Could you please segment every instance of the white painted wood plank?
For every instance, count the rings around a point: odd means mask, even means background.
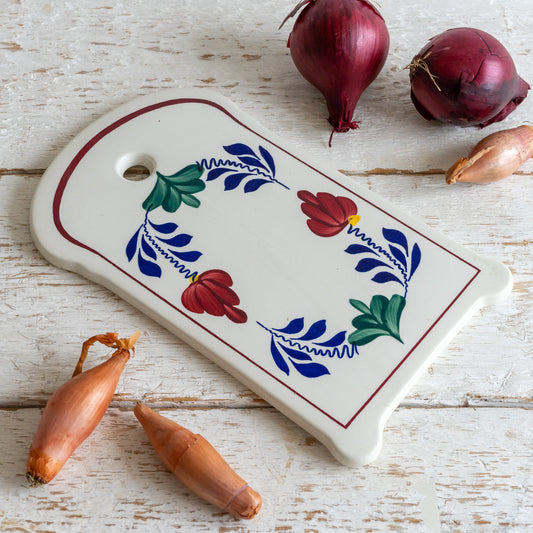
[[[143,333],[137,354],[124,371],[113,406],[96,432],[76,453],[53,485],[30,492],[23,479],[26,453],[40,416],[40,409],[0,410],[3,477],[0,483],[0,530],[5,531],[311,531],[362,531],[523,532],[532,530],[532,425],[530,404],[533,396],[531,210],[533,162],[527,163],[518,175],[488,187],[445,186],[440,173],[488,133],[530,121],[533,107],[532,94],[506,121],[482,130],[428,123],[417,114],[409,99],[408,73],[401,70],[430,37],[450,27],[469,25],[492,33],[510,50],[521,76],[533,84],[531,33],[533,14],[530,1],[379,0],[391,34],[391,50],[383,72],[360,100],[355,116],[361,127],[357,132],[336,136],[331,150],[326,146],[330,132],[323,97],[298,74],[285,47],[291,23],[278,32],[278,24],[295,3],[279,0],[245,3],[234,0],[163,0],[159,2],[82,0],[75,3],[27,0],[3,3],[0,13],[0,274],[0,406],[42,405],[53,391],[69,377],[82,341],[90,335],[112,329],[127,335],[139,327]],[[29,203],[42,170],[79,130],[115,106],[139,95],[171,87],[203,87],[220,91],[284,139],[347,174],[449,236],[479,253],[502,260],[512,269],[516,286],[507,302],[476,314],[424,375],[389,421],[381,457],[368,467],[350,471],[335,462],[324,447],[212,363],[108,291],[46,263],[34,248],[28,228]],[[199,500],[165,472],[128,409],[139,398],[160,406],[181,406],[167,415],[207,436],[265,499],[264,509],[254,522],[242,524]],[[108,351],[99,348],[89,363],[102,360]],[[440,409],[439,405],[493,407]],[[35,173],[32,177],[12,171],[18,168]]]
[[[533,99],[531,95],[506,121],[482,130],[429,123],[419,116],[410,102],[408,73],[402,69],[431,37],[449,28],[468,25],[491,33],[508,48],[522,77],[533,84],[533,67],[531,41],[531,1],[473,0],[459,4],[453,0],[411,1],[380,0],[379,4],[392,36],[389,56],[381,75],[363,95],[354,115],[360,123],[359,131],[335,137],[333,148],[326,147],[330,131],[323,97],[297,73],[285,44],[293,22],[278,31],[278,26],[295,2],[281,0],[241,3],[234,0],[191,0],[158,2],[157,7],[139,0],[115,3],[84,0],[71,4],[58,1],[28,0],[21,2],[5,2],[0,14],[0,55],[2,88],[0,92],[0,164],[5,168],[43,168],[80,129],[110,109],[138,95],[170,87],[207,87],[221,92],[289,142],[342,169],[361,170],[391,168],[415,170],[446,169],[483,136],[498,129],[515,126],[532,119]]]
[[[24,478],[27,451],[40,416],[40,409],[1,410],[0,446],[3,451],[3,472],[0,496],[0,528],[4,531],[235,531],[263,532],[268,531],[407,531],[471,533],[482,532],[525,532],[533,528],[533,465],[531,461],[531,443],[533,439],[533,411],[520,409],[401,409],[394,414],[386,431],[383,453],[373,465],[357,469],[349,469],[336,463],[323,446],[273,409],[245,409],[170,410],[162,414],[199,433],[212,442],[234,468],[263,496],[263,507],[256,519],[242,523],[199,499],[166,471],[130,410],[109,409],[98,428],[74,454],[54,481],[42,488],[29,489]]]
[[[82,341],[91,335],[111,330],[127,335],[140,328],[143,332],[136,357],[129,363],[118,390],[117,401],[131,402],[141,398],[164,405],[179,403],[254,405],[258,400],[256,396],[202,356],[107,290],[47,263],[36,250],[31,240],[28,223],[30,202],[39,177],[11,175],[0,178],[0,288],[3,319],[0,323],[2,370],[0,377],[0,401],[3,405],[42,404],[57,387],[68,378],[77,359]],[[484,405],[488,402],[531,402],[533,366],[531,334],[533,279],[531,267],[531,225],[527,199],[533,197],[532,176],[516,176],[493,186],[446,186],[442,176],[407,176],[385,175],[353,178],[374,191],[394,201],[408,212],[415,212],[426,222],[480,254],[501,259],[512,269],[516,286],[511,297],[502,304],[485,308],[473,317],[417,384],[405,401],[425,405]],[[96,351],[97,356],[86,364],[103,360],[106,349]]]

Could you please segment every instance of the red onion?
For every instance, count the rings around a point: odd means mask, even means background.
[[[455,28],[446,31],[432,38],[428,43],[413,59],[410,65],[411,98],[418,112],[428,120],[436,119],[441,121],[464,126],[478,125],[482,127],[502,120],[524,100],[530,87],[517,73],[513,60],[503,45],[488,33],[473,28]]]
[[[385,22],[374,6],[366,0],[302,0],[287,18],[295,15],[301,7],[305,6],[297,18],[289,38],[288,45],[293,61],[303,77],[322,92],[326,99],[329,115],[329,121],[333,127],[333,131],[342,132],[358,128],[357,123],[352,121],[354,110],[362,93],[374,80],[384,65],[389,47],[389,35]]]

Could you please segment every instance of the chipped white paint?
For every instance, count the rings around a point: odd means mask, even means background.
[[[335,462],[325,448],[273,409],[177,409],[162,413],[198,432],[215,444],[229,462],[264,498],[263,508],[254,521],[242,523],[201,500],[180,484],[161,464],[130,409],[110,409],[95,432],[74,454],[53,483],[41,488],[29,489],[24,486],[24,466],[28,443],[39,419],[40,409],[0,411],[3,476],[0,527],[3,531],[18,527],[26,531],[129,531],[241,531],[258,532],[291,531],[451,531],[456,532],[527,531],[533,514],[531,449],[523,444],[533,440],[530,411],[515,409],[400,409],[394,413],[385,432],[386,447],[376,462],[364,468],[348,469]]]
[[[277,26],[295,2],[276,0],[248,3],[231,0],[195,0],[150,2],[52,1],[5,2],[0,11],[0,195],[0,369],[0,443],[4,475],[0,488],[0,529],[31,531],[129,530],[142,531],[332,531],[523,532],[533,529],[532,410],[532,254],[533,162],[505,181],[488,186],[445,186],[442,171],[487,133],[532,120],[533,94],[504,122],[481,131],[426,123],[411,106],[405,66],[429,37],[447,28],[467,24],[493,33],[510,51],[523,78],[533,83],[531,36],[533,9],[529,0],[456,3],[451,0],[379,1],[391,34],[391,51],[382,74],[364,95],[356,111],[360,130],[335,137],[332,150],[327,148],[329,133],[323,98],[297,74],[285,46],[290,24],[278,32]],[[502,260],[513,270],[514,290],[508,301],[474,316],[420,380],[389,421],[381,457],[371,466],[353,470],[337,465],[323,447],[210,362],[106,290],[47,264],[33,247],[28,226],[29,203],[39,177],[54,155],[85,125],[122,102],[142,93],[173,87],[208,87],[221,92],[292,144],[309,151],[476,252]],[[53,485],[30,492],[23,478],[25,456],[44,401],[70,374],[84,337],[114,329],[125,335],[139,328],[144,332],[135,358],[128,364],[111,409],[95,434],[79,449]],[[139,399],[167,409],[168,415],[209,437],[243,476],[264,495],[264,508],[254,522],[242,524],[204,503],[166,475],[128,409]],[[107,352],[98,348],[87,364],[102,360]]]
[[[454,128],[426,122],[414,109],[409,98],[408,71],[401,71],[429,38],[451,27],[469,25],[491,32],[509,49],[523,78],[533,80],[533,63],[530,36],[530,0],[484,2],[476,0],[458,5],[456,0],[403,1],[379,0],[391,37],[390,53],[382,73],[362,97],[355,114],[361,128],[349,135],[337,135],[332,149],[326,149],[330,131],[323,97],[300,76],[292,63],[286,44],[292,21],[278,31],[281,21],[297,1],[273,0],[240,3],[235,0],[204,0],[160,1],[155,9],[149,2],[113,2],[85,0],[65,5],[59,1],[26,0],[20,2],[5,2],[1,12],[0,133],[4,142],[2,166],[14,169],[23,162],[27,168],[44,168],[63,145],[88,123],[136,95],[170,87],[208,87],[221,92],[291,143],[316,153],[337,168],[361,170],[392,168],[422,171],[448,168],[467,146],[498,127],[492,126],[485,130]],[[508,117],[505,126],[518,125],[533,114],[533,98],[523,102],[520,114]]]

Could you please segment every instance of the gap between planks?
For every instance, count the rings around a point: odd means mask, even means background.
[[[238,405],[233,405],[228,402],[200,402],[175,400],[177,401],[152,401],[144,399],[127,399],[120,401],[113,400],[108,407],[127,410],[133,409],[138,402],[142,400],[143,403],[154,409],[173,410],[213,410],[217,409],[232,410],[269,409],[275,410],[275,408],[262,399],[258,399],[253,403]],[[477,400],[481,403],[471,402],[467,400],[460,404],[426,404],[415,402],[402,402],[395,410],[434,410],[457,409],[510,409],[533,410],[533,403],[526,401],[517,402],[492,400]],[[30,401],[26,402],[8,401],[0,401],[0,411],[14,411],[24,409],[44,408],[46,401]]]
[[[446,171],[442,169],[432,169],[416,171],[408,169],[386,168],[376,168],[368,170],[348,170],[340,169],[338,171],[349,177],[365,175],[370,176],[395,175],[412,176],[424,176],[445,175]],[[0,178],[3,176],[7,176],[18,175],[22,177],[29,177],[42,176],[47,169],[34,169],[14,168],[12,169],[0,168]],[[517,170],[512,175],[529,176],[533,176],[533,171],[525,171]]]

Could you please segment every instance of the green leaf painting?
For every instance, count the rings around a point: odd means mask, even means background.
[[[348,338],[348,342],[361,346],[369,343],[380,336],[390,336],[403,343],[400,334],[400,319],[406,302],[403,296],[396,294],[389,299],[387,297],[380,295],[373,296],[369,306],[358,300],[351,299],[350,303],[355,309],[361,313],[353,319],[352,324],[355,329]]]
[[[148,196],[143,202],[142,207],[147,211],[151,211],[161,206],[165,211],[173,213],[183,204],[196,208],[200,207],[200,201],[196,198],[195,194],[205,189],[205,182],[200,179],[204,171],[204,169],[196,164],[192,164],[185,167],[173,175],[166,176],[157,171],[157,180],[152,190]]]

